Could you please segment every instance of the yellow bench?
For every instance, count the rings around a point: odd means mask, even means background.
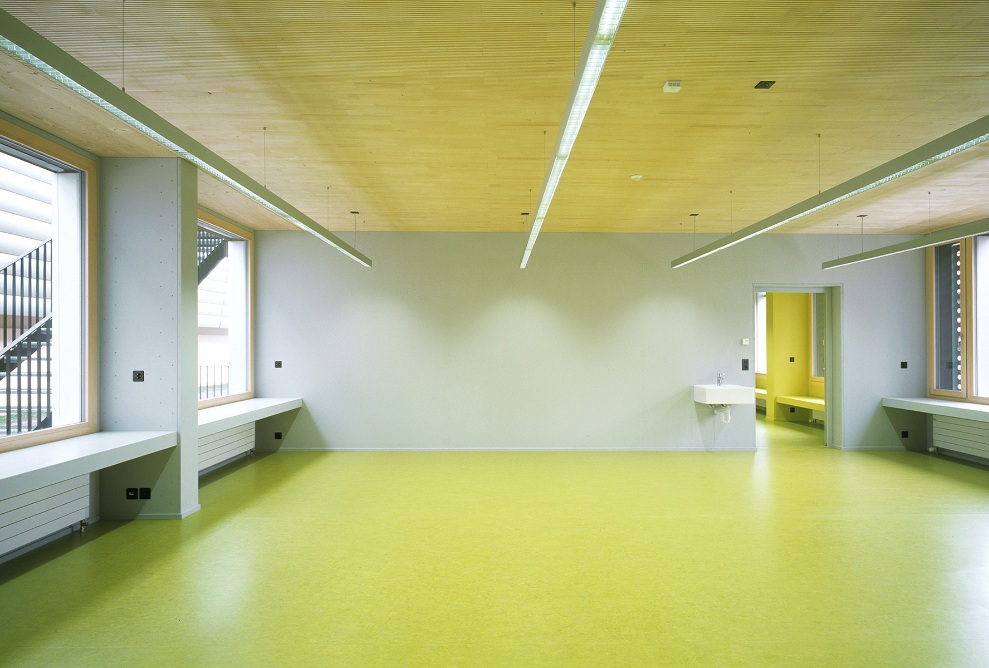
[[[776,404],[806,409],[811,411],[811,418],[818,420],[824,420],[826,404],[824,399],[815,397],[805,396],[776,396]]]
[[[825,399],[806,396],[776,396],[777,403],[817,411],[825,411]]]

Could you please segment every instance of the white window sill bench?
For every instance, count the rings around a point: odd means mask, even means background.
[[[157,431],[135,431],[131,432],[100,432],[7,452],[0,455],[0,500],[118,464],[176,446],[178,441],[177,432]]]
[[[156,452],[177,446],[178,440],[177,433],[166,431],[129,431],[123,432],[105,431],[11,451],[0,454],[0,500],[32,490],[119,464]],[[199,438],[302,407],[302,399],[251,399],[206,409],[199,411]]]
[[[958,401],[929,398],[883,398],[881,404],[885,407],[936,415],[972,420],[982,422],[989,422],[989,405],[977,404]]]

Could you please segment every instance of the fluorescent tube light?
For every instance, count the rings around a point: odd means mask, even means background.
[[[680,267],[774,229],[874,188],[989,140],[989,116],[986,116],[862,174],[819,194],[681,257],[670,263],[673,268]]]
[[[202,170],[272,211],[302,230],[308,232],[363,265],[370,268],[371,260],[283,199],[130,96],[6,12],[0,9],[0,49],[43,72],[71,90],[195,165]]]
[[[989,218],[984,218],[973,222],[935,232],[916,239],[829,261],[822,263],[822,269],[830,269],[849,265],[914,250],[951,242],[989,232]]]
[[[542,192],[521,262],[519,267],[525,269],[589,105],[628,0],[598,0],[593,13],[578,69],[574,78],[565,115],[560,128],[551,164],[546,175]]]

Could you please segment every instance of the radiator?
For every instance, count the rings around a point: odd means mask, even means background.
[[[74,478],[6,498],[0,499],[0,555],[6,554],[71,526],[90,517],[90,477],[88,473]]]
[[[200,473],[255,448],[255,422],[245,424],[199,438],[198,444],[199,458],[199,469]]]
[[[989,423],[980,421],[937,415],[933,415],[933,447],[938,449],[958,452],[970,455],[989,459]]]

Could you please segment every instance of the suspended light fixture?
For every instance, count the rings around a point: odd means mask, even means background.
[[[592,97],[628,0],[598,0],[591,21],[578,68],[575,74],[566,110],[558,135],[552,161],[548,168],[541,197],[537,206],[530,233],[520,265],[524,270],[528,261],[545,218]]]
[[[989,116],[986,116],[840,184],[710,244],[678,258],[670,263],[673,268],[681,267],[700,259],[843,201],[989,140]]]
[[[270,210],[302,230],[308,232],[363,265],[370,268],[371,260],[338,237],[324,229],[311,218],[181,130],[121,90],[5,11],[0,10],[0,50],[36,68],[87,100],[195,165],[200,169]]]

